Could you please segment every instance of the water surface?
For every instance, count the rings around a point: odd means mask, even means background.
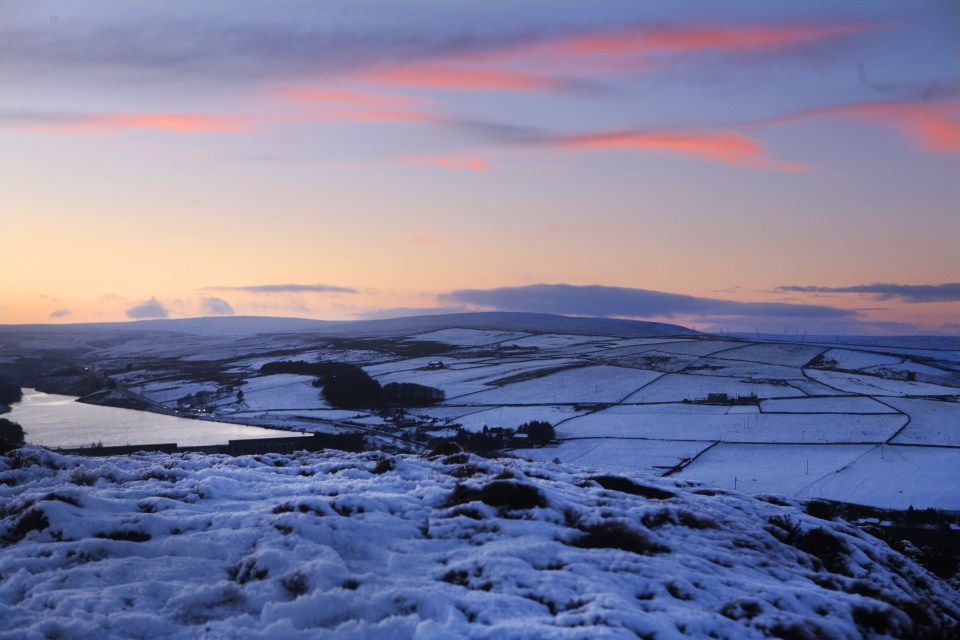
[[[2,416],[23,426],[27,442],[53,448],[68,448],[86,446],[96,443],[105,446],[115,446],[175,443],[181,446],[197,446],[226,444],[230,440],[281,437],[299,437],[301,433],[170,416],[135,410],[92,405],[76,402],[75,397],[55,394],[48,394],[31,389],[23,389],[23,400],[12,405],[12,411]]]

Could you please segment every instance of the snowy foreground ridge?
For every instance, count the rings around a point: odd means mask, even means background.
[[[60,456],[39,448],[24,448],[0,461],[0,637],[21,638],[678,638],[765,638],[955,637],[960,611],[957,592],[879,541],[845,523],[822,520],[806,514],[800,502],[790,504],[663,479],[593,475],[575,467],[513,460],[487,460],[463,454],[426,458],[326,452],[246,457],[147,454],[110,458]]]

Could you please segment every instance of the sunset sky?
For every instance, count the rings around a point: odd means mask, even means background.
[[[707,330],[872,334],[958,334],[960,318],[960,2],[594,2],[142,1],[0,1],[0,323],[62,323],[237,314],[351,319],[472,310],[515,310],[667,321]]]

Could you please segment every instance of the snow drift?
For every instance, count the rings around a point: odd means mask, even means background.
[[[504,459],[487,460],[460,453],[428,458],[331,452],[243,457],[147,454],[108,458],[71,457],[28,446],[0,460],[0,636],[15,638],[566,638],[764,638],[952,637],[960,617],[957,592],[909,560],[850,524],[814,518],[799,503],[712,489],[691,483],[635,476],[597,476],[575,467]]]

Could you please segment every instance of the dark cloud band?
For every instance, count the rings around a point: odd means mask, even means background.
[[[608,317],[622,316],[639,318],[670,317],[681,315],[699,315],[729,317],[816,319],[835,319],[856,317],[858,312],[828,306],[779,303],[743,302],[706,298],[638,289],[601,286],[597,285],[585,286],[538,284],[534,285],[483,290],[460,290],[443,294],[438,298],[442,303],[473,305],[507,311],[534,311],[564,315],[584,315]]]
[[[806,286],[780,286],[775,289],[779,292],[815,293],[850,293],[871,295],[877,300],[899,299],[911,303],[960,301],[960,283],[947,283],[935,285],[903,285],[888,283],[877,283],[873,284],[840,287]]]

